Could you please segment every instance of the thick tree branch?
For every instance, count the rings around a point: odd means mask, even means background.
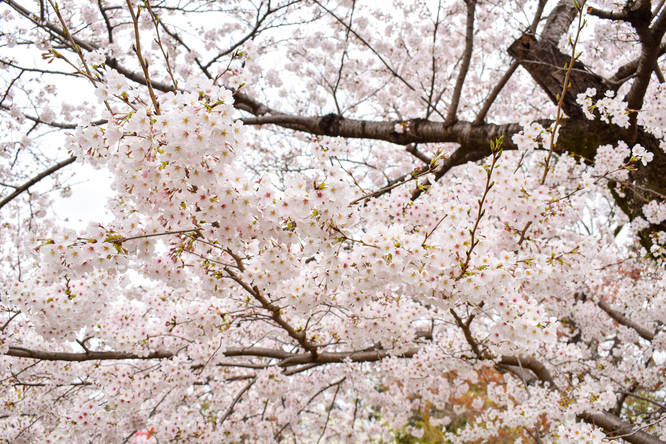
[[[452,142],[462,144],[467,151],[482,151],[485,155],[490,154],[489,141],[504,135],[505,141],[503,148],[508,150],[517,149],[510,137],[523,129],[518,123],[499,125],[491,124],[477,125],[464,121],[459,121],[451,125],[440,122],[419,119],[409,120],[409,130],[399,133],[394,130],[398,121],[368,121],[342,118],[336,115],[321,116],[292,116],[273,111],[266,108],[261,110],[270,113],[257,117],[245,118],[241,119],[245,124],[252,125],[274,124],[278,126],[308,133],[314,135],[363,139],[382,140],[401,145],[407,145],[417,143],[435,143]],[[237,104],[240,109],[248,109],[241,102]],[[550,121],[543,121],[544,125],[549,125]]]
[[[158,351],[152,352],[144,356],[133,353],[118,351],[90,351],[83,353],[75,353],[61,352],[30,350],[22,347],[10,346],[5,355],[10,356],[48,361],[55,361],[78,362],[97,360],[120,360],[137,359],[141,360],[154,359],[162,359],[174,357],[174,353],[167,351]]]
[[[419,350],[415,346],[401,353],[397,353],[386,349],[340,352],[321,352],[315,356],[310,353],[292,353],[277,349],[258,347],[236,348],[227,348],[222,355],[226,357],[238,357],[242,356],[275,359],[283,360],[278,365],[283,368],[306,364],[320,364],[340,363],[349,359],[353,362],[374,362],[391,355],[407,358],[414,356]],[[174,357],[175,353],[164,350],[154,351],[144,355],[135,353],[119,351],[90,351],[82,353],[33,350],[11,345],[5,355],[9,356],[47,361],[79,362],[90,361],[112,361],[135,360],[168,359]]]
[[[620,20],[625,21],[629,18],[629,14],[625,11],[620,12],[603,10],[592,6],[587,7],[587,13],[594,16],[604,19],[616,21],[616,20]]]
[[[519,61],[554,104],[558,103],[567,71],[564,67],[569,64],[571,56],[561,52],[556,45],[547,40],[537,41],[533,35],[525,34],[513,43],[508,50],[510,55]],[[571,119],[586,119],[581,107],[576,101],[576,96],[590,88],[596,88],[598,97],[602,97],[605,90],[610,89],[604,83],[602,77],[588,71],[586,67],[580,62],[575,62],[571,71],[569,92],[564,96],[562,108]]]
[[[637,23],[632,23],[638,34],[641,44],[641,52],[631,88],[626,96],[626,100],[629,108],[634,110],[638,110],[642,108],[646,92],[657,63],[660,52],[661,41],[666,31],[666,27],[662,24],[666,23],[666,19],[663,14],[660,18],[662,26],[655,25],[652,29],[639,20]],[[631,128],[630,138],[633,143],[638,134],[637,117],[633,112],[630,116]],[[649,15],[649,8],[646,10]]]
[[[578,15],[578,10],[573,0],[560,0],[555,8],[550,13],[540,37],[540,40],[547,44],[556,48],[561,38],[568,30],[575,19]],[[580,3],[585,3],[582,0]]]
[[[97,360],[104,361],[117,360],[115,361],[126,360],[168,359],[176,355],[172,352],[163,350],[154,351],[145,355],[141,354],[119,351],[89,351],[85,353],[60,352],[32,350],[16,346],[10,346],[5,355],[10,356],[48,361],[79,362]],[[223,354],[227,357],[238,357],[243,356],[276,359],[282,360],[297,356],[302,357],[310,356],[306,354],[298,355],[278,349],[265,348],[261,347],[247,347],[227,348]]]
[[[223,352],[224,356],[229,357],[244,356],[259,357],[275,359],[286,359],[295,355],[295,354],[278,349],[267,348],[263,347],[249,347],[245,348],[228,348]]]
[[[497,365],[511,366],[515,366],[528,369],[532,371],[536,375],[539,380],[549,383],[551,388],[557,388],[557,387],[550,373],[544,364],[534,358],[528,356],[524,356],[502,356]]]

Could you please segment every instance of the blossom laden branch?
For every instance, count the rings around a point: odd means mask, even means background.
[[[281,309],[267,299],[267,298],[256,286],[252,286],[243,281],[235,272],[228,267],[224,268],[229,277],[239,284],[255,299],[260,303],[262,307],[271,313],[271,317],[275,322],[279,326],[283,329],[305,349],[316,358],[318,353],[317,346],[308,340],[305,329],[298,331],[285,320],[281,313]]]
[[[465,253],[465,258],[460,267],[461,268],[456,280],[460,279],[464,276],[468,269],[473,252],[479,241],[476,237],[480,222],[485,213],[484,205],[488,194],[494,185],[492,178],[493,172],[502,154],[503,136],[498,139],[490,142],[492,155],[491,161],[489,166],[484,166],[486,173],[486,183],[484,189],[483,196],[477,201],[478,207],[478,211],[475,219],[474,226],[469,232],[470,236],[469,246]]]
[[[151,437],[165,442],[224,437],[227,441],[258,440],[312,438],[312,423],[322,442],[344,435],[350,440],[372,439],[369,430],[381,430],[387,442],[405,425],[405,405],[446,406],[476,384],[469,396],[481,419],[442,433],[443,441],[492,440],[508,424],[525,438],[557,439],[567,432],[601,440],[601,428],[576,415],[585,410],[623,409],[612,395],[627,388],[608,375],[619,368],[630,368],[638,381],[656,380],[654,370],[635,356],[649,353],[658,344],[617,334],[603,369],[596,358],[611,336],[591,325],[602,307],[580,301],[572,291],[581,287],[595,289],[590,301],[603,299],[612,280],[620,295],[631,289],[626,314],[656,322],[647,309],[661,297],[660,265],[612,246],[610,229],[587,233],[571,230],[583,214],[596,224],[625,223],[598,178],[600,171],[614,171],[625,131],[577,116],[569,93],[604,81],[556,49],[578,10],[565,0],[555,6],[537,41],[536,29],[546,1],[538,0],[533,26],[517,43],[515,62],[535,73],[532,97],[521,91],[530,81],[520,69],[501,77],[511,63],[503,52],[513,38],[485,25],[503,10],[470,0],[465,8],[440,2],[434,32],[430,23],[414,24],[414,18],[435,16],[423,1],[387,14],[362,2],[325,3],[331,14],[310,2],[280,1],[282,25],[298,18],[293,40],[258,39],[256,57],[217,56],[250,34],[274,1],[246,10],[195,0],[183,8],[165,4],[107,6],[101,1],[87,9],[62,13],[70,31],[44,21],[52,11],[28,17],[10,5],[32,34],[18,31],[15,36],[67,55],[79,52],[107,67],[123,93],[109,97],[121,112],[103,128],[79,125],[72,150],[81,160],[110,168],[115,176],[114,221],[80,230],[52,227],[49,220],[8,220],[3,226],[8,249],[3,305],[7,393],[2,394],[12,428],[0,427],[0,439],[59,437],[77,443],[110,433],[128,438]],[[540,131],[541,153],[506,153],[497,161],[497,148],[487,142],[522,130],[523,124],[484,124],[473,117],[478,108],[488,122],[526,121],[506,111],[520,108],[531,120],[559,129],[559,139]],[[202,27],[205,45],[192,42],[179,17],[193,11],[224,15],[232,26]],[[664,169],[658,143],[643,138],[635,159],[654,162],[617,175],[629,185],[641,172]],[[662,188],[643,181],[611,192],[654,189],[646,216],[652,221],[662,217]],[[34,132],[20,114],[28,107],[6,93],[16,132]],[[33,73],[11,74],[12,93],[25,92],[39,117],[41,98],[21,89]],[[368,51],[370,45],[409,83],[427,94],[426,104]],[[546,119],[539,87],[561,108],[556,125]],[[314,135],[385,141],[410,148],[299,135],[269,125]],[[589,266],[632,260],[641,272],[619,276],[617,267]],[[432,105],[458,102],[450,123]],[[372,195],[362,190],[419,181],[417,190],[385,188]],[[55,425],[30,415],[35,406],[62,420]],[[630,440],[639,431],[661,433],[664,423],[650,423],[649,428],[626,428]],[[449,157],[432,154],[430,142],[448,143]],[[140,286],[125,278],[127,268],[152,281]],[[285,71],[297,73],[303,91],[291,91]],[[26,247],[26,237],[48,240],[38,251]],[[275,66],[261,65],[274,51],[286,57]],[[39,150],[10,140],[9,156],[23,149]],[[145,28],[165,41],[146,45]],[[198,59],[219,61],[218,76]],[[522,86],[511,88],[484,80],[510,80]],[[261,33],[275,25],[270,16],[257,28]],[[168,236],[168,250],[162,252],[156,236]],[[567,65],[570,91],[561,89]],[[64,378],[79,385],[48,385]],[[80,108],[91,116],[99,110],[93,105]],[[349,206],[360,194],[365,194],[363,205]],[[145,101],[150,84],[157,102]],[[370,406],[378,415],[356,414]],[[89,417],[103,426],[78,423]],[[487,112],[495,100],[498,113]],[[512,139],[504,149],[518,149]]]
[[[596,304],[614,320],[620,324],[633,329],[643,338],[651,342],[655,337],[655,333],[631,320],[623,314],[615,310],[613,310],[608,302],[601,300]]]

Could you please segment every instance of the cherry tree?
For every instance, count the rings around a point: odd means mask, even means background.
[[[9,442],[390,442],[434,431],[442,442],[605,442],[660,443],[666,441],[666,277],[663,264],[666,239],[666,90],[659,60],[666,51],[666,8],[648,1],[500,0],[429,1],[295,0],[176,1],[100,0],[5,0],[1,6],[1,123],[2,292],[0,298],[0,437]],[[82,164],[112,174],[114,191],[107,196],[111,218],[74,229],[50,205],[68,194]]]

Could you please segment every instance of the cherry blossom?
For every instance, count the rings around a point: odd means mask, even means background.
[[[666,299],[666,217],[661,58],[663,5],[559,2],[398,2],[391,6],[359,1],[179,3],[122,2],[33,4],[7,0],[3,3],[2,120],[3,293],[0,297],[1,440],[12,442],[385,442],[427,439],[445,442],[604,442],[613,439],[649,444],[666,440],[666,418],[663,411]],[[112,174],[112,192],[104,195],[110,217],[76,227],[51,208],[57,193],[75,195],[77,166]]]

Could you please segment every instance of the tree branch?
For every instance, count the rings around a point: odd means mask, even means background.
[[[511,77],[515,72],[520,65],[520,63],[516,60],[514,60],[500,80],[497,83],[486,99],[481,109],[477,115],[473,123],[475,125],[479,125],[483,123],[487,114],[497,97]]]
[[[618,417],[608,412],[592,412],[584,411],[578,415],[579,418],[588,423],[602,428],[607,434],[618,435],[622,435],[622,438],[631,443],[638,444],[665,444],[666,442],[652,435],[641,430],[637,427],[624,421]],[[541,380],[550,383],[552,388],[557,388],[548,370],[541,362],[534,358],[526,356],[502,356],[500,361],[496,364],[504,366],[517,366],[531,370]]]
[[[22,193],[38,182],[59,170],[75,161],[76,157],[73,156],[69,158],[57,163],[51,167],[39,174],[23,184],[19,186],[9,195],[0,201],[0,208],[3,207]]]
[[[465,0],[467,8],[466,27],[465,48],[463,53],[461,66],[446,117],[445,124],[449,125],[453,123],[457,120],[456,115],[466,76],[469,70],[473,50],[474,36],[474,19],[476,4],[476,0]]]
[[[551,12],[546,21],[546,23],[540,37],[540,40],[552,46],[557,47],[560,39],[568,30],[575,19],[578,15],[578,10],[573,0],[560,0],[555,8]]]
[[[607,80],[608,85],[615,90],[619,88],[624,82],[628,80],[634,76],[639,65],[641,59],[640,57],[620,67],[616,72],[611,78]],[[663,56],[666,52],[666,43],[664,43],[659,46],[658,52],[658,56]]]
[[[253,386],[256,381],[256,378],[252,378],[241,390],[235,397],[223,416],[219,422],[220,425],[224,423],[224,422],[233,412],[234,408],[244,394]]]
[[[525,34],[509,46],[508,53],[522,65],[555,105],[557,105],[562,91],[566,73],[565,66],[570,63],[571,55],[567,55],[561,52],[556,45],[547,40],[537,41],[533,35]],[[586,67],[580,62],[576,61],[571,68],[569,94],[565,94],[562,106],[563,111],[572,119],[586,119],[581,107],[576,101],[576,96],[590,88],[596,88],[598,97],[603,97],[603,92],[609,88],[603,81],[602,77],[588,71]]]
[[[289,366],[312,363],[321,364],[348,362],[371,362],[380,360],[392,354],[390,350],[380,350],[349,352],[322,352],[315,356],[309,353],[301,354],[294,354],[277,349],[259,348],[235,348],[227,349],[223,354],[228,357],[237,356],[248,356],[283,359],[279,365],[284,368]],[[107,360],[133,360],[166,359],[173,357],[174,353],[167,351],[157,351],[144,355],[126,352],[112,351],[77,353],[42,351],[31,350],[20,347],[10,346],[6,355],[15,357],[54,361],[77,362]],[[608,433],[623,434],[623,438],[631,443],[642,444],[664,444],[664,442],[607,412],[584,412],[578,415],[582,420],[601,427]],[[502,356],[496,365],[503,366],[513,366],[531,370],[540,380],[551,383],[551,387],[556,388],[552,377],[546,367],[539,361],[531,357],[523,356]],[[418,352],[418,348],[411,348],[404,352],[392,355],[403,358],[411,358]],[[241,397],[252,384],[248,384],[240,393]]]
[[[622,439],[634,444],[665,444],[666,442],[652,435],[641,430],[637,426],[627,423],[616,416],[607,412],[597,412],[591,413],[586,411],[579,414],[578,417],[584,421],[602,428],[609,434],[622,435]]]
[[[22,347],[10,346],[5,355],[23,358],[37,359],[47,361],[55,361],[78,362],[97,360],[121,360],[136,359],[140,360],[157,359],[164,359],[173,357],[174,353],[167,351],[158,351],[152,352],[146,355],[140,355],[133,353],[118,351],[90,351],[82,353],[74,353],[46,351],[30,350]]]
[[[318,353],[317,346],[308,340],[305,330],[297,330],[282,317],[281,308],[275,305],[255,286],[253,287],[245,282],[230,269],[228,267],[224,267],[230,278],[236,282],[261,304],[262,308],[269,311],[274,322],[280,327],[286,331],[289,336],[297,341],[301,347],[316,357]]]
[[[596,304],[614,320],[620,324],[633,329],[643,338],[649,341],[652,341],[656,335],[652,332],[646,328],[634,322],[621,313],[612,309],[610,306],[610,304],[605,301],[601,301]]]
[[[551,388],[557,389],[557,387],[550,373],[544,364],[532,357],[520,355],[522,356],[502,356],[498,364],[498,365],[522,367],[531,370],[536,375],[539,380],[550,383]]]
[[[336,115],[322,116],[293,116],[266,109],[271,115],[240,119],[247,125],[256,125],[273,124],[286,128],[321,136],[382,140],[401,145],[407,145],[417,143],[437,143],[450,142],[459,143],[472,151],[482,151],[490,155],[489,142],[505,134],[505,142],[503,147],[510,150],[516,148],[510,137],[523,129],[518,123],[499,125],[492,124],[474,125],[470,122],[459,121],[450,126],[444,123],[419,119],[409,120],[409,130],[399,134],[395,130],[396,121],[371,121],[342,118]],[[551,121],[543,120],[544,124],[548,125]],[[246,108],[242,104],[238,104],[240,109]]]
[[[629,14],[626,12],[619,12],[602,10],[592,6],[587,7],[587,13],[594,16],[604,19],[616,21],[625,21],[629,18]]]
[[[406,358],[410,358],[418,352],[418,348],[414,347],[400,353],[394,353],[393,350],[384,349],[364,351],[330,352],[321,352],[315,356],[310,353],[292,353],[279,349],[259,347],[236,347],[227,349],[222,353],[226,357],[233,357],[244,356],[275,359],[280,359],[279,367],[285,368],[296,365],[309,364],[318,364],[341,363],[348,359],[354,362],[374,362],[390,355]],[[168,359],[174,357],[175,353],[165,350],[154,351],[147,354],[141,354],[119,351],[91,351],[80,353],[32,350],[17,346],[10,346],[5,355],[22,358],[36,359],[47,361],[79,362],[94,361]]]

